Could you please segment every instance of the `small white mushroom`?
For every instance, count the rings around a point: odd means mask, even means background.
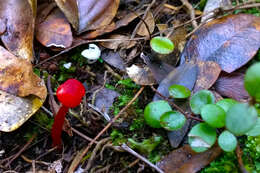
[[[67,63],[62,65],[67,69],[71,69],[70,68],[72,64],[71,62]]]
[[[86,58],[89,64],[91,64],[95,62],[99,59],[101,55],[101,51],[99,47],[97,45],[93,44],[89,44],[89,48],[82,51],[81,54],[82,56]]]

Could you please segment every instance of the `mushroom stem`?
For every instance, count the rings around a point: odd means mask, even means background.
[[[53,123],[51,134],[53,142],[53,147],[57,146],[60,147],[61,145],[61,134],[65,118],[65,116],[69,109],[69,107],[62,105],[55,117],[54,120],[54,125]]]

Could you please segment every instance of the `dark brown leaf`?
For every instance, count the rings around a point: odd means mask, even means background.
[[[59,10],[61,9],[55,8],[51,13],[42,23],[38,22],[36,23],[40,23],[36,26],[36,37],[38,41],[42,44],[47,47],[52,47],[62,48],[64,49],[70,47],[72,43],[72,39],[73,39],[71,30],[70,25],[63,13]]]
[[[99,29],[97,28],[103,27],[109,24],[112,20],[116,14],[119,4],[119,0],[104,0],[100,1],[92,0],[55,0],[60,9],[64,12],[65,15],[73,26],[78,32],[79,34],[85,31]]]
[[[199,60],[206,61],[212,61],[216,62],[220,65],[221,69],[229,73],[231,73],[245,64],[255,55],[258,50],[260,46],[260,18],[252,15],[246,14],[240,14],[236,15],[231,15],[223,17],[219,19],[213,20],[207,23],[197,30],[187,43],[183,52],[181,56],[181,63],[192,60],[193,61]]]
[[[103,51],[102,54],[102,58],[105,62],[114,67],[122,71],[125,71],[126,66],[125,65],[123,60],[120,56],[118,52],[114,52],[110,50],[108,51]]]
[[[152,85],[156,84],[156,80],[154,78],[152,73],[148,67],[146,66],[144,67],[140,67],[136,65],[132,65],[131,67],[127,68],[126,69],[128,75],[136,84],[141,85]]]
[[[217,146],[212,147],[212,148],[205,152],[201,153],[197,153],[193,151],[192,150],[188,145],[183,146],[183,147],[173,151],[167,156],[164,158],[157,164],[159,168],[160,168],[166,173],[196,173],[215,159],[221,154],[222,150]]]
[[[222,72],[218,80],[216,82],[214,86],[215,90],[221,95],[223,96],[232,98],[239,101],[243,101],[249,99],[249,96],[244,87],[244,74],[242,73],[234,72],[230,74]]]
[[[17,56],[29,60],[27,61],[32,61],[33,59],[33,44],[34,26],[36,14],[36,1],[34,0],[1,0],[0,5],[0,18],[5,21],[6,25],[6,29],[4,34],[1,37],[2,40],[7,49]]]
[[[208,61],[204,62],[202,61],[197,62],[199,69],[198,77],[196,83],[194,87],[194,92],[204,89],[208,89],[215,83],[218,78],[219,74],[220,74],[221,70],[220,66],[216,63],[212,61]]]

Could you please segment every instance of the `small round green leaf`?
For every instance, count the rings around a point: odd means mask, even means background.
[[[207,90],[200,90],[200,91],[196,93],[191,97],[190,101],[190,105],[192,112],[196,114],[200,114],[201,112],[202,105],[203,106],[207,104],[214,104],[215,100],[215,98],[212,92],[211,92]]]
[[[235,136],[231,133],[228,131],[223,131],[218,138],[218,143],[221,148],[225,151],[227,152],[231,152],[235,150],[237,145],[237,140]]]
[[[260,134],[260,117],[258,117],[256,125],[249,131],[245,134],[247,135],[250,136],[259,136]]]
[[[183,85],[179,85],[176,84],[172,85],[169,87],[169,92],[170,96],[174,97],[172,98],[181,99],[188,98],[191,94],[190,90],[184,86]]]
[[[220,106],[221,108],[222,106],[222,110],[223,108],[225,112],[227,112],[231,106],[239,102],[236,102],[238,101],[228,98],[227,99],[223,99],[217,102],[216,105]]]
[[[245,88],[249,94],[251,96],[255,98],[257,99],[255,100],[260,100],[260,63],[256,63],[254,64],[248,68],[247,73],[246,71],[244,82]]]
[[[163,37],[157,36],[159,37],[155,37],[151,39],[150,44],[151,48],[156,52],[160,54],[167,54],[171,53],[174,49],[174,45],[172,41],[169,39],[165,37]]]
[[[200,123],[196,125],[195,125],[191,130],[188,135],[189,139],[188,140],[191,147],[194,151],[199,152],[203,152],[210,148],[215,143],[217,134],[216,133],[216,129],[212,127],[205,123]]]
[[[164,113],[160,118],[160,122],[161,126],[167,130],[171,131],[180,129],[181,128],[182,128],[186,121],[186,119],[184,115],[179,112],[175,111],[171,111]]]
[[[150,126],[154,128],[161,128],[160,121],[160,117],[166,112],[168,112],[172,110],[171,106],[168,103],[168,102],[161,100],[157,101],[155,101],[150,103],[145,107],[144,112],[144,118],[146,123]]]
[[[208,105],[204,105],[201,110],[201,114],[202,118],[205,122],[211,126],[216,128],[220,128],[225,126],[225,122],[226,114],[224,110],[219,106],[214,104],[206,104]]]
[[[229,131],[238,136],[246,133],[254,127],[257,121],[257,112],[255,108],[254,107],[244,103],[238,103],[232,106],[231,106],[226,115],[226,126]]]

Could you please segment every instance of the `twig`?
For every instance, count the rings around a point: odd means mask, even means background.
[[[197,121],[203,122],[203,120],[194,116],[193,115],[188,113],[183,110],[171,100],[165,96],[163,95],[159,92],[152,86],[151,85],[151,89],[157,94],[165,100],[167,101],[175,108],[181,113],[184,115],[185,115],[186,118],[193,119]]]
[[[153,164],[145,158],[133,150],[124,143],[124,144],[121,145],[122,148],[126,151],[138,158],[147,164],[158,172],[160,173],[164,173],[160,168]]]
[[[88,151],[94,143],[94,141],[98,140],[101,135],[108,130],[111,125],[120,117],[123,112],[125,112],[125,109],[126,111],[131,104],[132,106],[132,104],[138,97],[142,92],[144,90],[144,86],[140,88],[140,89],[129,103],[114,117],[103,129],[93,140],[92,142],[88,144],[88,145],[83,151],[76,162],[77,163],[74,163],[73,167],[70,168],[71,172],[68,173],[73,173],[78,166],[80,162],[83,158],[84,156]]]
[[[81,137],[85,139],[90,142],[94,141],[93,140],[93,139],[85,135],[74,128],[72,126],[72,131]],[[93,142],[96,144],[99,142],[95,141]]]
[[[105,86],[107,79],[107,72],[109,71],[105,71],[104,76],[104,80],[103,84],[100,88],[93,92],[91,104],[94,105],[95,105],[96,94],[102,90]]]
[[[139,158],[137,159],[131,163],[125,168],[118,172],[119,173],[123,173],[128,169],[132,167],[137,164],[140,160]]]
[[[149,12],[151,8],[154,4],[156,1],[157,0],[153,0],[149,5],[146,10],[142,18],[142,21],[139,22],[132,33],[131,38],[132,40],[134,38],[136,34],[142,23],[145,23],[147,27],[147,25],[145,21],[146,16],[147,18],[148,12]],[[151,36],[150,31],[148,26],[147,30],[149,34],[150,38]]]
[[[25,161],[29,163],[32,163],[34,161],[32,160],[31,160],[25,156],[23,155],[21,155],[21,158]],[[49,166],[50,164],[50,163],[42,161],[35,161],[35,163],[40,164],[44,164],[42,165]]]
[[[25,147],[22,147],[20,151],[15,155],[14,154],[14,158],[13,156],[12,159],[4,166],[7,167],[14,161],[14,160],[20,156],[22,152],[26,150],[27,148],[32,142],[36,137],[36,134],[34,134],[24,146]]]
[[[105,112],[103,112],[97,107],[93,105],[88,103],[88,106],[94,110],[95,111],[102,115],[108,122],[112,120],[111,119],[109,115]]]
[[[243,173],[248,173],[248,172],[245,168],[243,163],[242,156],[243,154],[241,153],[243,153],[239,145],[240,144],[237,144],[236,153],[237,158],[239,165],[240,171]]]
[[[111,139],[110,137],[103,139],[99,141],[91,154],[91,157],[90,157],[87,165],[85,169],[83,170],[87,172],[91,167],[92,164],[94,160],[98,150],[100,149],[102,145]]]
[[[115,72],[114,71],[109,65],[105,64],[104,63],[104,67],[108,70],[107,71],[113,75],[113,76],[119,80],[122,80],[123,79],[120,75]]]
[[[195,19],[195,11],[191,4],[187,1],[189,0],[181,0],[181,2],[182,2],[184,6],[187,6],[185,7],[189,10],[190,18],[191,18],[193,27],[196,28],[198,27],[197,21]]]

